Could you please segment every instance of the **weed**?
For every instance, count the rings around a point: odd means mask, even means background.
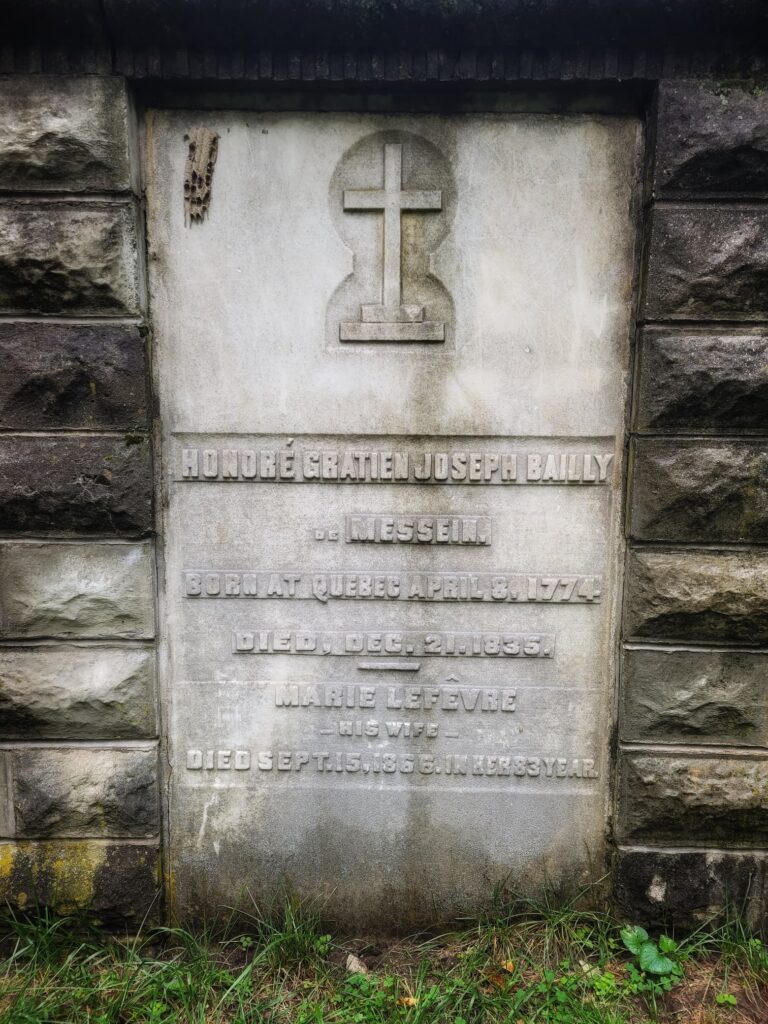
[[[558,905],[554,896],[542,906],[507,899],[501,911],[443,936],[376,944],[333,939],[322,926],[319,908],[308,907],[289,897],[269,908],[251,906],[230,919],[225,932],[163,928],[129,938],[107,937],[80,921],[42,915],[35,921],[9,916],[0,967],[0,1023],[5,1024],[363,1024],[663,1024],[684,1019],[679,1007],[704,1006],[708,1020],[727,1022],[738,1011],[739,1020],[762,1021],[768,1018],[768,948],[735,920],[725,928],[699,932],[683,940],[648,936],[641,928],[625,928],[605,914],[581,910],[577,903]],[[366,962],[367,973],[347,973],[344,964],[351,949]]]
[[[719,1005],[736,1006],[738,1002],[735,996],[729,993],[720,992],[716,995],[715,1000],[716,1004]]]
[[[658,976],[682,975],[683,971],[679,959],[676,955],[678,948],[677,941],[662,933],[657,943],[650,939],[648,933],[640,926],[622,928],[621,937],[626,948],[637,957],[639,967],[642,972]]]

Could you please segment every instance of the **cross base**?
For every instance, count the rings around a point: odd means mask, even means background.
[[[424,307],[414,304],[391,306],[380,304],[363,304],[361,308],[361,321],[341,323],[339,337],[342,342],[368,341],[373,342],[388,341],[401,342],[441,342],[445,340],[444,322],[424,321]]]
[[[339,338],[341,342],[445,342],[445,326],[443,322],[422,320],[415,322],[348,322],[339,324]]]

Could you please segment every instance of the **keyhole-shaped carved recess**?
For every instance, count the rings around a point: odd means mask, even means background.
[[[449,159],[430,139],[416,133],[389,130],[364,136],[341,156],[330,185],[329,202],[334,224],[353,255],[353,272],[338,286],[328,305],[327,330],[328,343],[446,343],[453,333],[453,304],[448,291],[433,270],[433,257],[450,231],[456,203],[456,190]]]
[[[208,212],[211,198],[213,172],[217,157],[219,135],[204,128],[196,128],[184,136],[184,140],[189,142],[184,181],[184,197],[185,221],[189,226],[194,222],[201,222]]]

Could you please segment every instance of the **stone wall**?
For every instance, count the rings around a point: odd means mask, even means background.
[[[126,81],[111,77],[19,76],[3,79],[0,112],[0,620],[0,895],[21,910],[37,902],[65,912],[85,909],[109,925],[160,916],[159,857],[158,721],[155,688],[155,634],[150,410],[136,127]]]
[[[650,922],[703,920],[722,907],[743,908],[755,921],[763,914],[768,830],[768,743],[766,712],[768,621],[768,481],[765,437],[768,395],[768,94],[744,84],[684,81],[660,83],[654,123],[656,141],[647,217],[644,284],[641,298],[627,506],[628,553],[620,707],[616,829],[616,886],[621,904],[637,919]]]

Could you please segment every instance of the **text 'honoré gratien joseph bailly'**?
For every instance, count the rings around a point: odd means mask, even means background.
[[[180,479],[195,481],[314,482],[318,481],[427,483],[434,482],[493,484],[516,483],[576,483],[597,484],[607,482],[613,458],[611,453],[547,451],[521,453],[506,451],[422,451],[322,450],[316,449],[194,448],[186,447],[181,450]]]

